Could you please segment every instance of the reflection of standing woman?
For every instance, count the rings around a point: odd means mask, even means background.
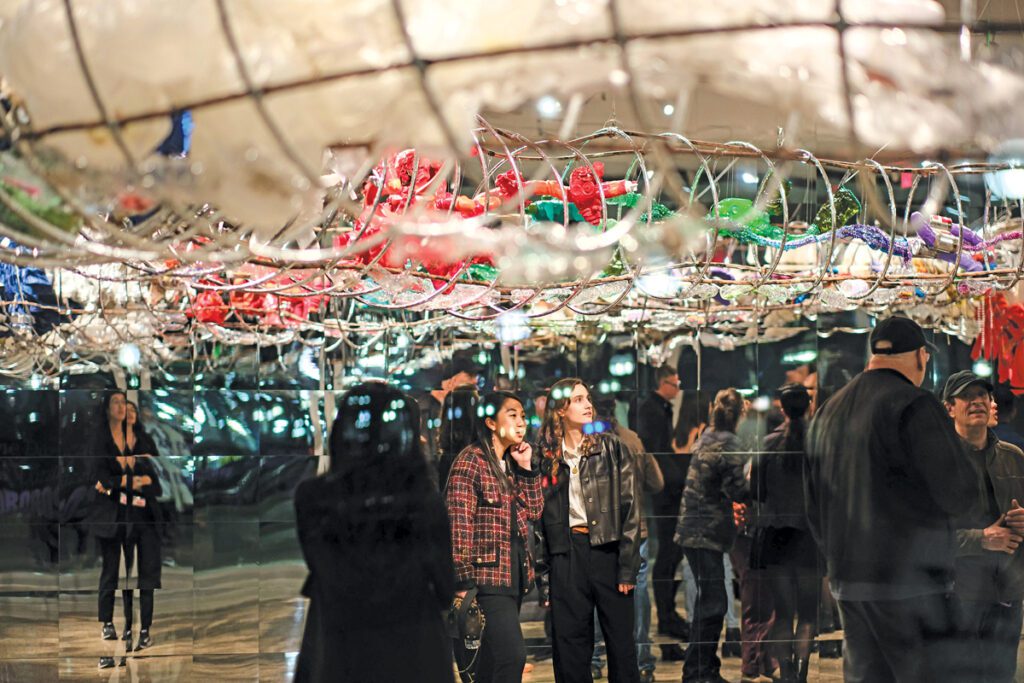
[[[439,465],[439,480],[441,491],[445,488],[453,463],[462,450],[476,439],[477,419],[476,408],[480,399],[476,385],[464,385],[455,388],[445,397],[442,408],[440,426],[438,437]]]
[[[765,566],[775,606],[774,626],[769,638],[780,668],[780,680],[789,683],[808,680],[810,655],[816,624],[821,583],[818,572],[818,550],[806,523],[802,465],[805,457],[806,419],[811,403],[810,392],[801,384],[787,384],[780,389],[779,395],[785,423],[764,439],[764,451],[755,457],[751,472],[752,496],[760,503],[756,519],[762,544],[760,558]]]
[[[637,503],[634,458],[612,433],[585,434],[584,429],[593,422],[594,412],[587,387],[580,379],[563,379],[553,385],[549,393],[539,443],[544,503],[540,549],[542,575],[541,588],[549,591],[552,620],[555,679],[560,683],[591,682],[590,664],[594,647],[594,607],[605,637],[611,683],[639,681],[634,630],[633,592],[640,563],[640,507]]]
[[[137,562],[141,626],[136,652],[152,645],[152,638],[149,632],[153,620],[154,590],[161,587],[161,537],[159,526],[162,520],[157,499],[162,491],[152,458],[159,455],[154,443],[138,421],[139,413],[137,405],[129,401],[126,408],[126,437],[127,452],[136,456],[135,473],[149,482],[143,485],[140,492],[146,504],[140,508],[132,508],[133,523],[126,538],[126,558],[136,557]],[[132,618],[132,592],[128,590],[125,605],[129,632]]]
[[[532,448],[523,441],[526,433],[525,411],[519,398],[509,392],[495,392],[484,396],[477,408],[477,441],[463,450],[453,464],[446,492],[459,594],[464,599],[467,590],[476,588],[486,623],[478,653],[456,651],[461,670],[469,668],[475,654],[479,657],[472,680],[482,683],[520,683],[526,659],[526,649],[519,622],[519,614],[522,598],[533,582],[533,570],[526,544],[529,521],[539,519],[543,505],[538,474],[531,466]]]
[[[102,429],[94,449],[97,471],[97,501],[94,513],[94,529],[99,541],[102,561],[98,601],[98,620],[103,623],[102,637],[106,640],[117,640],[117,634],[113,622],[114,593],[117,587],[121,551],[125,554],[126,568],[131,571],[133,553],[136,546],[140,547],[140,577],[142,622],[139,649],[149,646],[152,642],[149,632],[153,608],[153,589],[160,587],[160,569],[158,537],[155,532],[155,502],[161,490],[151,465],[143,458],[132,455],[129,443],[134,443],[134,436],[129,437],[126,427],[127,402],[123,392],[114,392],[106,396],[103,406],[108,428]],[[132,590],[122,592],[125,610],[125,627],[122,638],[132,646]],[[104,668],[114,666],[113,658],[102,657],[99,665]],[[152,557],[155,538],[155,569],[145,558]]]
[[[721,663],[717,654],[718,644],[728,605],[723,555],[732,548],[737,534],[732,505],[732,501],[747,502],[749,491],[744,472],[744,465],[748,458],[735,431],[746,410],[744,399],[734,388],[718,391],[711,412],[711,428],[703,432],[694,447],[683,494],[676,540],[682,547],[694,574],[697,586],[689,645],[686,651],[682,681],[722,681],[719,671]]]

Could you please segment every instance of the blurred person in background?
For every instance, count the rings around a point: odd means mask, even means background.
[[[457,387],[468,385],[477,386],[484,369],[469,352],[458,352],[452,356],[451,362],[443,364],[444,376],[440,382],[439,388],[433,389],[421,395],[418,400],[420,415],[419,431],[423,454],[430,466],[432,479],[437,476],[440,466],[440,445],[439,440],[444,402],[448,394]],[[444,480],[437,481],[439,487],[444,486]]]
[[[441,422],[438,431],[438,449],[439,455],[438,468],[439,480],[442,490],[446,486],[451,468],[456,458],[463,449],[477,439],[476,412],[479,396],[475,383],[455,387],[445,398],[441,414]]]
[[[763,568],[774,611],[773,625],[765,639],[779,667],[778,681],[782,683],[807,682],[809,672],[809,660],[815,632],[821,583],[818,573],[818,551],[806,523],[802,473],[808,412],[811,404],[811,395],[802,384],[786,384],[777,392],[785,422],[765,439],[763,450],[755,456],[751,471],[751,492],[756,504],[756,526],[752,563]]]
[[[636,433],[620,424],[615,416],[615,399],[609,398],[598,401],[596,406],[601,424],[607,424],[634,456],[637,476],[640,482],[641,530],[640,554],[641,560],[634,597],[637,655],[641,683],[653,682],[657,659],[652,653],[652,646],[650,637],[651,601],[649,590],[648,517],[650,513],[650,498],[662,490],[664,482],[660,468],[653,455],[645,450],[644,445]],[[597,623],[595,635],[595,650],[592,665],[595,679],[603,676],[603,636]]]
[[[1017,416],[1016,398],[1010,389],[1005,384],[994,387],[993,396],[996,408],[996,423],[993,427],[993,431],[1000,440],[1024,450],[1024,437],[1014,428],[1013,423]]]
[[[674,601],[679,586],[674,577],[682,557],[682,550],[673,540],[689,458],[680,457],[674,445],[673,414],[673,402],[680,393],[680,382],[676,368],[665,364],[655,371],[655,388],[634,414],[631,423],[636,427],[641,441],[657,462],[664,478],[664,488],[651,498],[657,537],[657,554],[652,573],[659,634],[686,641],[691,633],[689,624],[676,610]],[[663,658],[676,661],[682,657],[678,644],[662,645]],[[683,440],[683,448],[687,447],[688,442],[696,423]]]
[[[718,391],[711,409],[710,424],[695,444],[688,471],[680,509],[676,540],[682,546],[693,573],[696,586],[690,643],[687,648],[683,671],[683,682],[720,683],[724,680],[719,673],[721,664],[717,652],[728,604],[724,556],[732,548],[737,532],[733,512],[733,502],[746,502],[750,496],[744,468],[749,457],[736,434],[737,426],[745,413],[747,403],[737,390],[731,388]]]

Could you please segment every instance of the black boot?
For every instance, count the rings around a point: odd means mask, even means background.
[[[660,646],[661,650],[661,657],[663,661],[685,661],[685,651],[677,643],[672,643],[670,644],[665,644]]]
[[[797,675],[796,666],[793,660],[789,658],[779,659],[779,669],[778,676],[776,679],[777,683],[796,683],[797,679]]]
[[[726,638],[722,645],[722,656],[725,658],[738,658],[742,656],[741,639],[740,629],[730,628],[726,630]]]
[[[690,624],[677,613],[673,613],[664,620],[659,619],[657,630],[659,635],[664,635],[688,642],[690,637]]]
[[[807,683],[809,674],[809,669],[810,659],[808,658],[798,660],[797,683]]]
[[[143,629],[140,631],[138,643],[134,651],[138,652],[153,645],[153,640],[149,632],[149,629]]]
[[[842,640],[825,640],[819,642],[819,657],[823,659],[837,659],[842,657]]]

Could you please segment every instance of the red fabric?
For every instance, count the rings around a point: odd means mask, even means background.
[[[446,497],[450,522],[454,564],[458,581],[463,583],[473,581],[479,585],[511,588],[511,523],[510,514],[514,497],[516,516],[516,526],[527,553],[527,584],[533,584],[533,561],[529,551],[528,521],[540,519],[544,507],[539,477],[514,477],[512,491],[505,491],[487,463],[481,449],[476,445],[465,448],[455,460],[448,481]]]
[[[982,301],[982,331],[976,339],[972,351],[972,359],[984,358],[996,363],[998,370],[998,382],[1009,383],[1014,395],[1024,395],[1024,304],[1010,304],[1002,293],[987,295]]]
[[[225,303],[220,293],[210,290],[204,290],[197,295],[186,313],[189,317],[194,317],[197,321],[206,323],[223,324],[229,312],[229,308]]]

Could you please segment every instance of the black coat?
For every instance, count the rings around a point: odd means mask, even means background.
[[[302,590],[310,601],[295,680],[299,682],[343,681],[350,683],[393,681],[453,682],[451,642],[446,633],[441,613],[450,607],[456,585],[445,504],[428,477],[426,462],[385,460],[348,463],[344,469],[302,482],[296,490],[295,502],[299,540],[310,573]]]
[[[121,455],[108,431],[105,427],[94,445],[93,474],[89,479],[93,498],[90,520],[93,531],[99,538],[111,538],[117,535],[118,525],[133,522],[153,528],[161,521],[158,499],[162,492],[156,469],[148,458],[137,457],[133,469],[123,469],[116,458]],[[131,488],[131,476],[149,476],[152,483],[136,491]],[[144,508],[133,507],[130,503],[133,497],[142,497],[146,503]],[[119,501],[122,493],[129,497],[129,506],[121,505]],[[97,480],[110,494],[101,493],[95,490]],[[122,475],[128,475],[127,487],[121,487]]]
[[[952,519],[969,511],[980,500],[978,477],[944,408],[932,394],[913,385],[905,376],[888,368],[864,371],[820,407],[809,428],[804,471],[806,509],[809,526],[827,562],[833,592],[842,600],[894,600],[947,591],[953,586],[956,539]]]
[[[594,546],[618,542],[618,575],[615,583],[635,584],[640,563],[640,498],[634,457],[616,436],[604,432],[594,440],[590,452],[583,455],[579,464],[585,510],[591,523],[589,535],[590,544]],[[538,550],[538,583],[543,593],[548,587],[548,573],[551,555],[568,553],[571,541],[569,522],[569,471],[559,451],[556,459],[543,452],[539,461],[544,501],[541,523],[536,526],[541,538]]]

